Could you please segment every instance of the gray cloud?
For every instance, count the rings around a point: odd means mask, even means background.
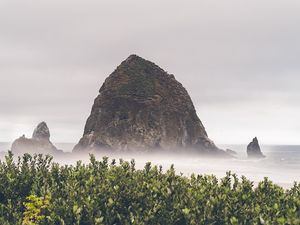
[[[232,0],[222,2],[214,0],[200,1],[145,1],[135,0],[85,1],[67,0],[27,1],[3,0],[0,5],[0,141],[10,141],[22,134],[30,135],[31,131],[37,122],[44,119],[49,123],[54,141],[63,142],[76,142],[82,134],[84,123],[90,111],[92,103],[104,79],[113,71],[116,66],[130,54],[135,53],[156,63],[175,76],[187,88],[210,135],[217,143],[244,143],[254,135],[260,135],[263,143],[275,143],[298,144],[300,122],[297,116],[300,112],[300,79],[299,75],[300,37],[300,3],[296,0],[263,1],[253,0],[242,1]]]

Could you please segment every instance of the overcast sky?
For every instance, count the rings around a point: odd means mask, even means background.
[[[126,58],[133,53],[152,61],[176,77],[187,89],[193,100],[200,118],[205,126],[209,136],[216,144],[233,143],[247,144],[255,135],[265,144],[300,144],[300,0],[228,0],[224,1],[210,0],[183,1],[167,0],[136,1],[126,0],[84,0],[80,1],[72,0],[0,0],[0,141],[12,141],[22,135],[30,136],[37,123],[46,120],[50,129],[52,142],[77,142],[82,135],[85,122],[90,112],[93,102],[104,79]]]

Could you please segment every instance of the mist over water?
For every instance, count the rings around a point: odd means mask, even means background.
[[[100,160],[105,156],[109,157],[109,159],[116,159],[117,161],[121,158],[128,161],[135,158],[136,166],[139,169],[144,167],[146,162],[151,162],[152,165],[162,165],[164,170],[167,170],[173,163],[178,174],[182,173],[186,176],[190,176],[192,173],[214,175],[220,178],[221,177],[225,176],[226,172],[230,171],[237,174],[240,178],[243,175],[256,183],[267,177],[274,182],[286,188],[291,187],[295,181],[300,182],[300,146],[261,146],[263,152],[267,157],[263,159],[247,159],[246,150],[246,146],[240,145],[224,145],[219,147],[223,149],[231,149],[237,152],[236,158],[220,159],[222,158],[209,158],[197,155],[197,154],[183,153],[163,153],[157,152],[152,154],[123,152],[121,153],[102,153],[96,154],[96,158]],[[71,154],[70,152],[75,144],[61,143],[56,144],[56,147],[65,151],[65,153],[54,156],[54,162],[57,162],[61,164],[70,164],[74,165],[79,159],[84,163],[89,163],[89,153],[75,154]],[[0,151],[6,151],[10,148],[10,143],[0,143]],[[0,156],[2,161],[5,154],[3,152]]]

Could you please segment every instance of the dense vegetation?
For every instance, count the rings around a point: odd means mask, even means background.
[[[105,158],[98,162],[93,155],[90,159],[90,163],[85,165],[79,162],[74,166],[60,165],[51,161],[52,157],[39,155],[31,156],[26,154],[14,162],[12,154],[10,152],[0,166],[0,224],[96,224],[219,224],[300,224],[300,185],[296,184],[289,190],[285,190],[266,179],[253,188],[253,183],[243,177],[239,180],[237,176],[228,172],[224,178],[219,180],[213,176],[193,175],[189,178],[181,175],[176,175],[173,166],[164,173],[161,167],[152,166],[148,162],[143,170],[136,170],[134,161],[128,162],[120,160],[117,165],[115,159],[110,162]]]

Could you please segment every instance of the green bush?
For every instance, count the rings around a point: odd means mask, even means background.
[[[243,177],[239,179],[235,174],[227,173],[225,177],[219,180],[214,176],[192,175],[190,178],[176,174],[173,166],[165,172],[159,167],[147,163],[143,170],[136,170],[134,159],[130,162],[120,160],[118,166],[114,159],[110,164],[107,157],[98,162],[92,155],[88,164],[83,164],[79,161],[75,166],[52,163],[50,156],[37,155],[33,156],[26,154],[15,162],[11,153],[6,156],[5,161],[0,163],[0,224],[64,224],[68,225],[79,224],[159,224],[163,225],[172,224],[292,224],[300,224],[300,185],[295,183],[294,187],[289,190],[285,190],[271,182],[267,178],[254,187],[252,182]]]

